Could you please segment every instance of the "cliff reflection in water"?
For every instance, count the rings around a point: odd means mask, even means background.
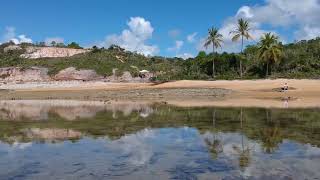
[[[43,179],[50,173],[54,172],[52,178],[57,179],[66,179],[70,178],[83,179],[115,179],[138,178],[151,179],[155,177],[162,179],[237,179],[242,178],[265,179],[311,179],[320,177],[320,148],[320,109],[274,109],[252,108],[217,108],[213,107],[191,108],[183,108],[160,104],[152,104],[132,102],[128,103],[115,102],[111,103],[76,101],[7,101],[1,103],[0,140],[0,153],[2,157],[0,164],[0,178],[14,178],[23,175],[24,179]]]
[[[113,113],[113,117],[116,117],[119,112],[126,116],[130,115],[133,112],[140,112],[141,117],[145,117],[152,113],[152,109],[150,109],[147,103],[145,104],[130,102],[122,103],[112,102],[114,103],[109,103],[98,101],[87,101],[65,100],[19,100],[15,101],[0,101],[0,119],[4,120],[19,121],[24,120],[24,121],[28,120],[32,121],[47,120],[49,119],[49,113],[55,114],[59,116],[65,120],[69,120],[71,121],[79,119],[83,119],[94,118],[98,112],[105,111],[110,111]]]

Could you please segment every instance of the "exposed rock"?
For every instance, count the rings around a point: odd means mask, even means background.
[[[4,50],[5,53],[11,51],[22,50],[22,48],[16,45],[12,45],[5,47]]]
[[[28,138],[30,139],[49,140],[53,141],[54,140],[58,140],[75,139],[79,139],[82,135],[82,133],[71,129],[61,129],[49,128],[45,129],[35,128],[29,128],[31,129],[27,129],[23,130],[24,135]]]
[[[120,81],[133,81],[134,78],[132,76],[130,72],[126,71],[124,72],[123,72],[122,76],[119,77]]]
[[[27,69],[23,69],[18,67],[9,67],[5,68],[0,68],[0,81],[5,82],[31,82],[46,81],[50,80],[50,78],[47,73],[48,73],[48,69],[46,68],[32,67]]]
[[[50,115],[55,114],[67,121],[74,121],[82,119],[87,119],[94,118],[98,112],[106,111],[111,112],[116,116],[117,114],[121,114],[125,116],[129,116],[132,112],[139,112],[141,117],[146,117],[153,113],[153,110],[149,103],[129,102],[112,102],[106,103],[102,101],[89,101],[67,100],[17,100],[13,101],[9,100],[0,100],[0,121],[43,121],[49,119]]]
[[[26,58],[34,59],[38,58],[51,57],[69,57],[78,54],[89,52],[91,50],[81,49],[64,48],[52,47],[27,47],[26,49],[26,53],[22,54],[21,57]]]
[[[113,75],[111,76],[105,77],[106,80],[112,82],[150,82],[150,78],[154,77],[154,73],[146,72],[145,71],[142,75],[141,72],[138,77],[133,77],[130,72],[126,71],[125,70],[121,76],[117,76],[117,69],[113,69]]]
[[[59,81],[84,81],[101,80],[111,82],[149,82],[150,78],[154,77],[154,74],[149,72],[140,73],[138,77],[133,77],[130,72],[124,71],[120,77],[117,73],[117,69],[113,69],[113,75],[103,77],[99,75],[93,70],[81,70],[83,69],[78,70],[74,67],[70,67],[62,70],[52,77],[48,76],[48,69],[46,68],[33,67],[25,69],[17,67],[8,67],[6,68],[0,68],[0,82],[5,83],[17,83],[33,82],[37,83],[42,82],[46,82],[54,80]]]
[[[93,70],[77,70],[77,69],[73,67],[69,67],[69,68],[62,70],[57,74],[54,77],[55,80],[80,80],[87,81],[94,80],[102,78],[101,77],[97,75],[97,73]]]

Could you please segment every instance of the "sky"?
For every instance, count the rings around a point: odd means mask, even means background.
[[[49,43],[52,41],[68,43],[74,41],[85,47],[90,47],[94,45],[107,47],[114,43],[128,50],[152,56],[158,55],[171,57],[175,56],[185,58],[195,56],[203,49],[208,52],[212,49],[204,49],[203,44],[210,27],[220,28],[220,32],[224,37],[224,42],[219,52],[240,52],[240,42],[236,43],[231,41],[230,31],[234,29],[238,18],[244,18],[250,21],[253,40],[246,41],[246,44],[252,44],[257,42],[263,33],[269,32],[276,33],[284,43],[305,39],[310,39],[320,36],[320,0],[184,0],[116,0],[111,1],[101,0],[27,0],[11,0],[2,2],[0,8],[0,43],[6,42],[11,40],[18,44],[22,42],[45,42]]]

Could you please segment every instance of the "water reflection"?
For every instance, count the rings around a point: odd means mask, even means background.
[[[119,102],[107,103],[103,102],[65,101],[8,101],[0,103],[2,111],[0,126],[0,179],[71,179],[222,179],[312,179],[320,177],[320,132],[320,111],[316,109],[268,109],[246,108],[184,108],[155,104],[123,103]]]
[[[48,120],[50,112],[56,114],[65,120],[69,120],[71,121],[79,119],[83,119],[94,118],[98,112],[105,111],[110,111],[113,113],[113,117],[116,118],[118,113],[122,113],[123,115],[128,116],[135,111],[140,112],[141,117],[147,117],[151,112],[152,114],[152,109],[149,108],[148,103],[141,103],[127,102],[123,103],[119,102],[115,102],[89,101],[62,100],[19,100],[15,101],[0,101],[0,118],[4,120],[9,120],[13,121],[26,120],[36,121],[43,120]]]

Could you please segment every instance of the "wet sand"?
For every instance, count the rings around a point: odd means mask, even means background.
[[[86,100],[109,101],[141,101],[160,102],[180,106],[221,106],[264,107],[287,108],[301,108],[320,107],[320,80],[297,80],[277,79],[275,80],[245,80],[241,81],[237,80],[233,81],[177,81],[160,84],[146,83],[114,83],[92,82],[75,83],[75,84],[66,86],[60,85],[59,86],[42,84],[41,86],[24,84],[23,86],[7,85],[1,85],[0,100],[41,99],[69,99]],[[279,91],[286,81],[291,89],[285,93]]]

